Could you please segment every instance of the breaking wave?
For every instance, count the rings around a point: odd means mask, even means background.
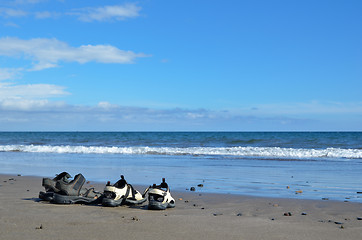
[[[176,147],[116,147],[94,146],[73,146],[69,145],[65,146],[35,145],[0,145],[0,152],[21,152],[44,153],[66,153],[89,154],[123,154],[154,155],[199,155],[248,157],[283,158],[301,159],[306,158],[329,158],[362,159],[362,149],[345,149],[337,148],[315,149],[291,148],[269,147],[188,147],[184,148]]]

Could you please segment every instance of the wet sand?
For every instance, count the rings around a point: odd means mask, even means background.
[[[43,190],[40,177],[0,175],[0,240],[13,239],[41,240],[58,239],[74,240],[81,239],[192,239],[290,239],[362,239],[362,204],[345,202],[286,199],[263,198],[233,195],[201,194],[197,192],[171,192],[176,201],[176,208],[163,211],[155,211],[147,210],[147,204],[135,207],[124,206],[113,208],[90,205],[59,205],[39,200],[38,193]],[[105,184],[91,183],[98,190],[102,191]],[[135,187],[142,192],[144,187]]]

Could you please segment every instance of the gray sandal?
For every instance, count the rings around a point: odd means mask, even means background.
[[[81,189],[85,182],[85,177],[81,174],[79,174],[74,177],[74,179],[68,183],[60,181],[56,182],[56,188],[60,190],[54,194],[53,202],[60,204],[72,204],[77,203],[92,204],[99,203],[102,193],[95,191],[94,188],[86,189]]]
[[[56,184],[59,180],[60,181],[67,183],[69,182],[69,178],[71,178],[70,174],[66,172],[63,172],[59,174],[54,178],[53,179],[47,178],[43,178],[42,182],[42,186],[45,188],[45,192],[41,191],[39,193],[39,198],[45,201],[52,201],[54,196],[54,193],[59,192],[59,190],[56,186]]]

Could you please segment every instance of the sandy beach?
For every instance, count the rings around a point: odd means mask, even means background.
[[[90,205],[58,205],[43,201],[38,198],[39,191],[43,191],[40,177],[0,175],[0,225],[1,239],[25,239],[29,240],[56,239],[158,239],[271,239],[361,239],[362,235],[362,204],[345,202],[285,199],[262,198],[234,195],[202,194],[195,192],[171,192],[176,201],[176,208],[163,211],[152,211],[147,209],[147,204],[134,207],[124,206],[112,208]],[[104,184],[90,183],[98,190],[102,191]],[[142,187],[137,187],[142,191]]]

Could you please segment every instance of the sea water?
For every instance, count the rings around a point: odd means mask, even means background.
[[[309,199],[326,199],[344,201],[362,202],[362,165],[362,132],[0,132],[0,173],[30,175],[51,177],[63,171],[67,171],[73,176],[81,172],[87,180],[104,182],[108,181],[115,182],[122,173],[130,184],[147,185],[160,182],[164,177],[173,190],[185,190],[195,187],[197,192],[204,192],[274,197]]]

